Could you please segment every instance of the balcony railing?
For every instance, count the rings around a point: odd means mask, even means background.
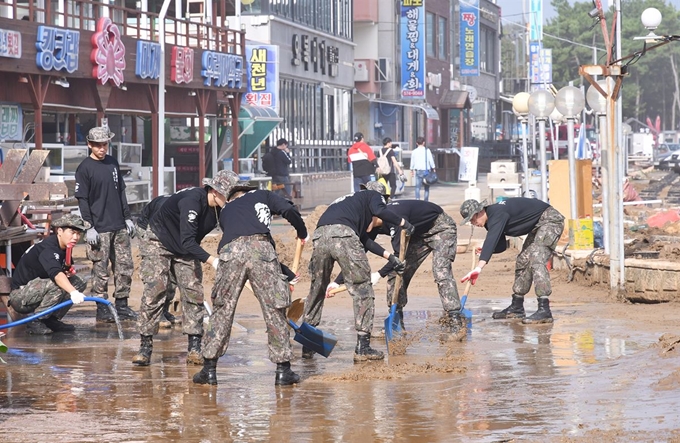
[[[97,1],[83,0],[70,0],[54,4],[50,1],[34,0],[18,4],[12,1],[0,0],[0,18],[7,18],[81,30],[95,31],[97,20],[102,17],[109,17],[119,27],[121,34],[141,40],[158,41],[158,14]],[[204,23],[171,17],[166,17],[165,22],[166,35],[165,40],[167,44],[196,48],[245,56],[245,32]]]

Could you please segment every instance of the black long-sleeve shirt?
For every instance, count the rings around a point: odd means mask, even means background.
[[[270,234],[270,227],[272,214],[280,215],[288,221],[296,230],[298,238],[305,239],[308,235],[306,227],[300,214],[291,202],[270,191],[262,190],[257,190],[248,192],[226,204],[220,214],[219,222],[223,232],[218,251],[225,245],[237,238],[247,236],[259,234]]]
[[[370,190],[363,190],[337,199],[331,204],[318,221],[317,227],[338,224],[350,227],[357,235],[366,249],[377,255],[382,256],[385,250],[373,240],[376,237],[370,238],[366,232],[372,221],[373,216],[380,218],[384,222],[399,225],[402,219],[393,212],[388,209],[384,198],[380,193]]]
[[[505,251],[507,247],[506,236],[516,237],[528,234],[533,231],[543,212],[551,205],[537,199],[518,197],[507,199],[498,203],[487,206],[485,210],[488,217],[485,227],[488,232],[483,245],[480,260],[488,262],[493,254]]]
[[[126,228],[125,220],[131,218],[125,192],[125,183],[120,172],[119,163],[111,156],[107,155],[101,161],[88,157],[82,161],[76,170],[75,177],[76,181],[75,190],[75,196],[78,200],[82,218],[90,223],[99,233],[113,232]]]
[[[65,261],[66,251],[59,246],[59,242],[56,235],[51,235],[41,242],[35,244],[28,249],[21,258],[12,277],[11,290],[17,289],[33,280],[37,278],[54,280],[57,275],[65,270]]]
[[[162,195],[157,197],[152,200],[148,204],[144,206],[140,215],[137,219],[137,224],[140,229],[145,230],[147,229],[149,221],[153,215],[167,200],[172,195]]]
[[[204,188],[195,187],[182,190],[169,197],[151,217],[149,224],[152,230],[166,249],[178,256],[194,258],[206,263],[211,255],[199,245],[204,237],[217,227],[219,207],[209,207],[208,202],[208,191]]]

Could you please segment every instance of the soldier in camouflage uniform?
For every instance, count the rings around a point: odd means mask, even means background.
[[[287,278],[282,272],[270,233],[271,214],[281,215],[296,229],[297,237],[304,242],[307,238],[307,230],[300,215],[291,202],[270,191],[256,190],[245,183],[239,182],[238,175],[229,171],[228,202],[220,213],[220,223],[223,233],[219,246],[220,262],[212,294],[213,308],[209,327],[203,341],[204,368],[194,376],[193,381],[198,384],[217,385],[216,370],[217,359],[227,352],[237,302],[247,279],[251,282],[253,293],[260,303],[267,328],[270,361],[277,364],[275,380],[275,385],[292,385],[300,382],[300,377],[291,370],[290,363],[292,356],[290,341],[290,332],[286,317],[286,309],[290,304],[290,291]]]
[[[457,333],[463,325],[460,316],[461,305],[456,283],[452,270],[452,264],[455,260],[457,244],[457,228],[454,220],[439,206],[431,202],[419,200],[402,200],[388,204],[387,208],[399,216],[408,220],[415,226],[415,230],[409,241],[405,254],[405,269],[403,275],[403,284],[399,292],[397,309],[403,325],[403,309],[408,302],[407,293],[409,284],[417,270],[429,255],[433,252],[432,265],[432,274],[437,284],[442,305],[446,314],[446,325],[449,332]],[[388,224],[377,218],[373,224],[373,230],[368,234],[374,238],[379,234],[390,235],[395,253],[400,250],[401,227]],[[391,306],[396,276],[388,262],[384,267],[372,275],[371,281],[375,283],[382,277],[388,276],[387,307]]]
[[[24,314],[40,313],[70,299],[76,304],[83,303],[86,283],[72,272],[70,263],[65,263],[67,247],[73,247],[79,240],[83,232],[92,226],[77,215],[68,214],[52,222],[54,234],[30,247],[21,258],[13,275],[9,297],[9,304],[17,313]],[[74,326],[60,322],[70,308],[70,304],[45,317],[28,323],[27,330],[28,334],[45,335],[54,332],[67,332],[75,330]]]
[[[503,252],[507,246],[506,236],[526,236],[522,250],[516,259],[515,278],[511,305],[505,309],[493,314],[494,319],[522,318],[524,324],[552,323],[553,319],[549,304],[549,297],[552,292],[550,278],[547,268],[547,264],[564,229],[564,216],[548,204],[540,200],[525,198],[512,198],[490,205],[473,200],[467,200],[462,204],[460,212],[466,224],[469,220],[473,225],[486,228],[488,232],[482,248],[478,266],[463,278],[462,282],[469,280],[474,284],[493,253]],[[538,311],[525,319],[524,297],[530,290],[532,282],[538,299]]]
[[[87,136],[87,141],[91,153],[78,167],[75,174],[75,193],[83,219],[93,226],[86,232],[87,256],[93,262],[92,273],[92,291],[96,296],[108,299],[109,261],[111,265],[115,286],[114,294],[116,311],[121,320],[136,320],[136,313],[128,307],[133,268],[130,239],[136,235],[125,193],[125,185],[117,160],[107,154],[109,142],[114,136],[107,127],[95,127],[90,130]],[[113,323],[114,318],[107,306],[98,303],[96,317],[98,321]]]
[[[145,243],[142,249],[141,276],[144,283],[144,290],[138,323],[141,340],[139,352],[133,358],[133,364],[142,366],[149,365],[153,346],[153,337],[158,331],[159,323],[166,300],[168,286],[173,273],[180,292],[183,316],[182,328],[188,339],[187,364],[203,365],[201,353],[201,340],[203,335],[204,299],[202,279],[202,263],[209,263],[216,269],[219,262],[218,258],[211,255],[200,246],[202,239],[217,227],[218,219],[218,211],[226,202],[226,194],[227,188],[226,171],[220,171],[215,178],[203,180],[204,188],[188,188],[178,192],[168,198],[150,218]]]
[[[145,206],[136,221],[136,230],[139,241],[138,246],[140,257],[146,254],[145,248],[147,237],[148,222],[151,217],[163,204],[172,195],[163,195],[155,198]],[[175,296],[177,286],[174,274],[170,273],[169,278],[168,287],[166,291],[166,300],[159,325],[163,329],[168,329],[177,323],[177,318],[169,312],[170,305]]]
[[[367,231],[374,217],[380,217],[384,222],[403,227],[410,234],[414,231],[414,226],[388,209],[386,203],[386,187],[378,182],[370,182],[360,186],[364,189],[353,194],[342,197],[333,202],[320,218],[312,238],[314,247],[309,266],[311,281],[310,291],[305,303],[304,321],[315,327],[320,323],[326,288],[329,283],[334,264],[337,260],[344,275],[347,289],[353,300],[357,343],[354,356],[354,362],[384,359],[384,353],[370,347],[370,338],[374,317],[374,294],[371,282],[370,266],[364,249],[389,260],[397,272],[403,272],[404,263],[368,237]],[[313,351],[303,347],[303,358],[313,358]]]

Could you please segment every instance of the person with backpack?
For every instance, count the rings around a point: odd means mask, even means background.
[[[421,136],[416,138],[416,148],[413,152],[411,158],[411,167],[412,175],[415,175],[415,196],[416,200],[420,200],[420,195],[421,187],[424,187],[424,200],[429,202],[429,183],[425,182],[425,178],[430,172],[435,170],[435,165],[432,153],[429,148],[425,148],[425,138]]]
[[[375,172],[382,176],[387,182],[390,188],[390,195],[393,200],[395,198],[397,174],[401,176],[403,172],[396,158],[391,138],[387,137],[382,140],[383,147],[377,160],[378,167]]]

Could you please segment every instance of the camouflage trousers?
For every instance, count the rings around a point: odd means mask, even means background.
[[[267,328],[269,357],[272,362],[281,363],[290,361],[292,357],[290,341],[290,332],[286,317],[286,309],[290,304],[290,291],[286,276],[282,274],[276,252],[267,235],[253,235],[238,238],[228,243],[220,251],[220,262],[216,272],[217,278],[212,291],[213,311],[208,328],[202,342],[202,356],[207,359],[214,359],[224,355],[228,346],[237,303],[246,281],[250,281],[255,296],[260,303]]]
[[[310,291],[305,303],[305,310],[304,321],[316,327],[320,323],[325,296],[326,287],[330,282],[332,269],[336,261],[339,265],[343,274],[346,287],[353,300],[355,323],[355,329],[359,332],[371,333],[374,319],[374,303],[375,296],[370,280],[371,269],[363,246],[358,236],[349,227],[342,225],[330,225],[317,228],[312,236],[314,248],[309,266],[309,272],[311,279]]]
[[[182,304],[183,320],[182,325],[184,333],[190,335],[203,335],[204,295],[202,280],[202,266],[200,261],[196,259],[178,257],[166,249],[151,230],[147,230],[141,258],[141,268],[140,272],[144,286],[141,306],[138,318],[138,327],[140,335],[153,335],[158,332],[160,319],[166,299],[169,284],[173,274],[180,293],[180,299]]]
[[[456,283],[452,270],[452,264],[456,259],[457,239],[457,227],[455,222],[447,213],[441,213],[433,225],[423,236],[413,236],[410,241],[405,254],[405,269],[403,275],[403,281],[398,298],[398,307],[405,307],[408,301],[407,292],[409,284],[417,270],[432,252],[432,273],[435,280],[443,307],[445,311],[459,310],[461,306]],[[387,307],[391,306],[396,277],[396,273],[391,273],[388,278],[387,295]]]
[[[133,263],[131,253],[131,241],[126,229],[113,232],[100,233],[100,243],[94,246],[87,244],[86,254],[88,259],[93,262],[92,275],[92,292],[98,296],[106,299],[108,298],[109,262],[111,263],[111,268],[114,278],[114,298],[129,298],[133,271]]]
[[[543,213],[533,231],[526,236],[522,250],[516,259],[515,274],[515,279],[512,290],[515,295],[522,296],[528,293],[533,281],[536,297],[547,297],[552,293],[550,277],[547,268],[547,264],[564,229],[564,218],[554,207],[549,207]]]
[[[70,300],[70,295],[59,287],[55,282],[50,279],[44,279],[36,278],[18,289],[11,291],[9,298],[11,306],[17,313],[28,314],[43,312],[54,306],[65,301]],[[79,277],[74,275],[69,277],[69,281],[78,291],[83,292],[86,287],[86,283]],[[56,311],[46,318],[53,317],[60,319],[64,317],[72,305],[70,305]]]
[[[138,226],[136,226],[137,237],[139,241],[138,246],[140,261],[141,263],[141,257],[146,254],[146,248],[148,235],[147,230],[151,232],[150,228],[142,229]],[[177,287],[174,272],[170,271],[168,285],[166,292],[166,301],[169,302],[173,300],[175,296]]]

